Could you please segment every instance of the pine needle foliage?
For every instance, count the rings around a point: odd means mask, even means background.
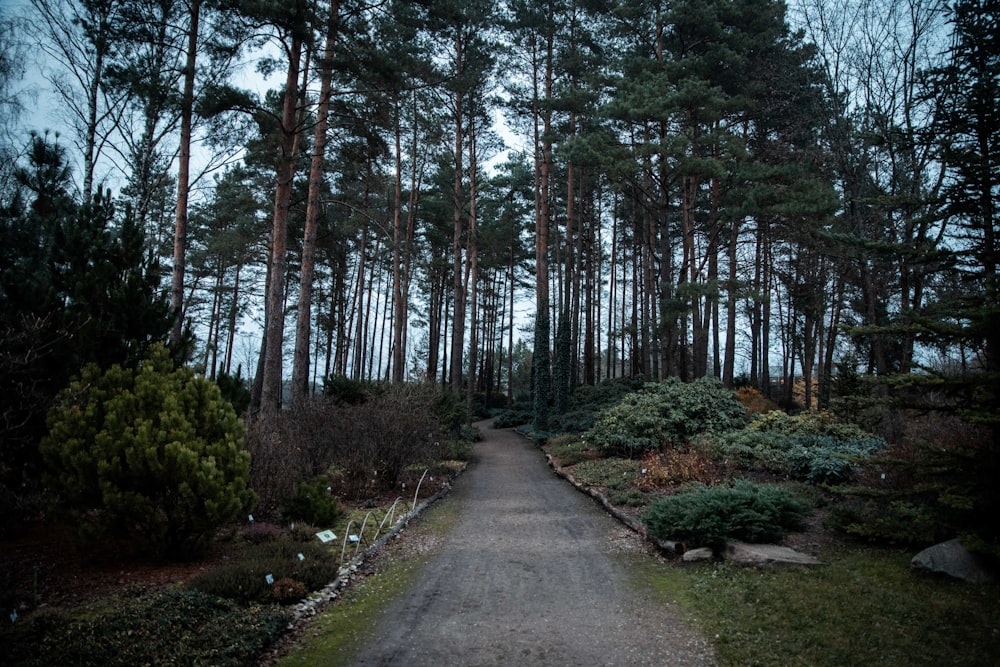
[[[807,506],[793,497],[790,492],[779,487],[755,484],[745,481],[736,481],[732,485],[711,487],[699,486],[691,491],[664,497],[653,504],[642,517],[650,533],[657,538],[683,542],[688,548],[704,546],[719,548],[728,540],[740,540],[750,542],[776,542],[788,532],[797,528],[808,513]]]
[[[165,557],[192,557],[206,547],[215,528],[253,506],[256,497],[248,488],[250,455],[243,449],[243,428],[230,403],[223,399],[217,386],[186,368],[174,368],[167,348],[157,344],[136,371],[116,365],[103,373],[95,364],[85,367],[80,377],[62,392],[48,417],[49,433],[41,444],[41,452],[48,467],[50,484],[67,510],[79,520],[82,528],[138,541],[140,547]]]

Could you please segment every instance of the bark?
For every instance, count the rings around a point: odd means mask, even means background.
[[[279,157],[277,183],[271,237],[271,270],[270,281],[267,287],[267,320],[265,324],[265,345],[260,409],[263,414],[274,414],[280,409],[281,397],[284,322],[284,302],[286,282],[287,252],[287,230],[299,134],[297,123],[298,84],[303,47],[303,39],[296,33],[292,37],[288,52],[289,62],[284,88],[282,118],[282,139]]]
[[[291,391],[291,400],[293,404],[300,402],[309,394],[309,369],[312,326],[311,306],[315,268],[315,256],[318,224],[322,211],[321,195],[324,183],[324,167],[331,96],[332,62],[339,23],[339,0],[332,0],[330,8],[330,14],[321,69],[321,84],[310,169],[300,274],[300,284],[296,315],[296,330]]]
[[[463,170],[464,124],[464,91],[456,90],[454,94],[454,108],[455,136],[454,143],[455,169],[453,197],[453,233],[452,254],[454,301],[454,315],[452,325],[450,386],[453,392],[460,392],[462,387],[462,359],[464,346],[466,297],[463,270],[464,259],[463,246],[464,218]],[[455,40],[455,52],[456,74],[460,77],[463,68],[464,46],[460,29]]]
[[[186,263],[187,228],[193,112],[194,85],[201,0],[191,0],[191,13],[181,106],[181,120],[175,220],[171,296],[171,305],[175,319],[173,323],[170,339],[174,345],[180,344],[182,336],[184,315],[183,303],[184,278]]]

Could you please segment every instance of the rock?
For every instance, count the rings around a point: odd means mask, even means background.
[[[682,557],[683,562],[698,562],[712,560],[714,557],[714,553],[712,549],[708,547],[702,547],[685,551]]]
[[[819,560],[809,555],[798,552],[788,547],[765,544],[750,544],[736,542],[725,545],[725,559],[738,564],[760,566],[807,565],[813,566],[822,564]]]
[[[989,583],[995,580],[994,574],[983,560],[967,550],[959,539],[954,539],[929,547],[918,553],[911,561],[911,569],[922,572],[945,575],[975,584]]]

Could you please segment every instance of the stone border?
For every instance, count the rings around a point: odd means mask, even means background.
[[[288,630],[293,630],[305,619],[313,617],[326,605],[340,597],[340,591],[350,586],[361,566],[387,544],[392,539],[396,538],[405,529],[409,522],[418,516],[431,505],[449,494],[452,488],[452,482],[468,468],[468,461],[443,485],[440,490],[423,501],[412,510],[396,521],[390,529],[375,542],[353,557],[349,563],[340,568],[336,579],[320,590],[310,593],[308,597],[296,604],[291,606],[292,618],[288,625]]]

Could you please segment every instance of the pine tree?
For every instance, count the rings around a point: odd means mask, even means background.
[[[80,204],[69,195],[71,174],[63,147],[37,135],[30,146],[28,163],[17,170],[22,189],[0,207],[0,403],[4,449],[0,480],[17,497],[23,485],[37,480],[37,444],[45,429],[44,416],[55,396],[85,364],[135,366],[155,341],[164,341],[172,321],[168,304],[160,291],[159,263],[147,246],[143,230],[128,212],[118,213],[109,193],[98,188],[88,204]]]

